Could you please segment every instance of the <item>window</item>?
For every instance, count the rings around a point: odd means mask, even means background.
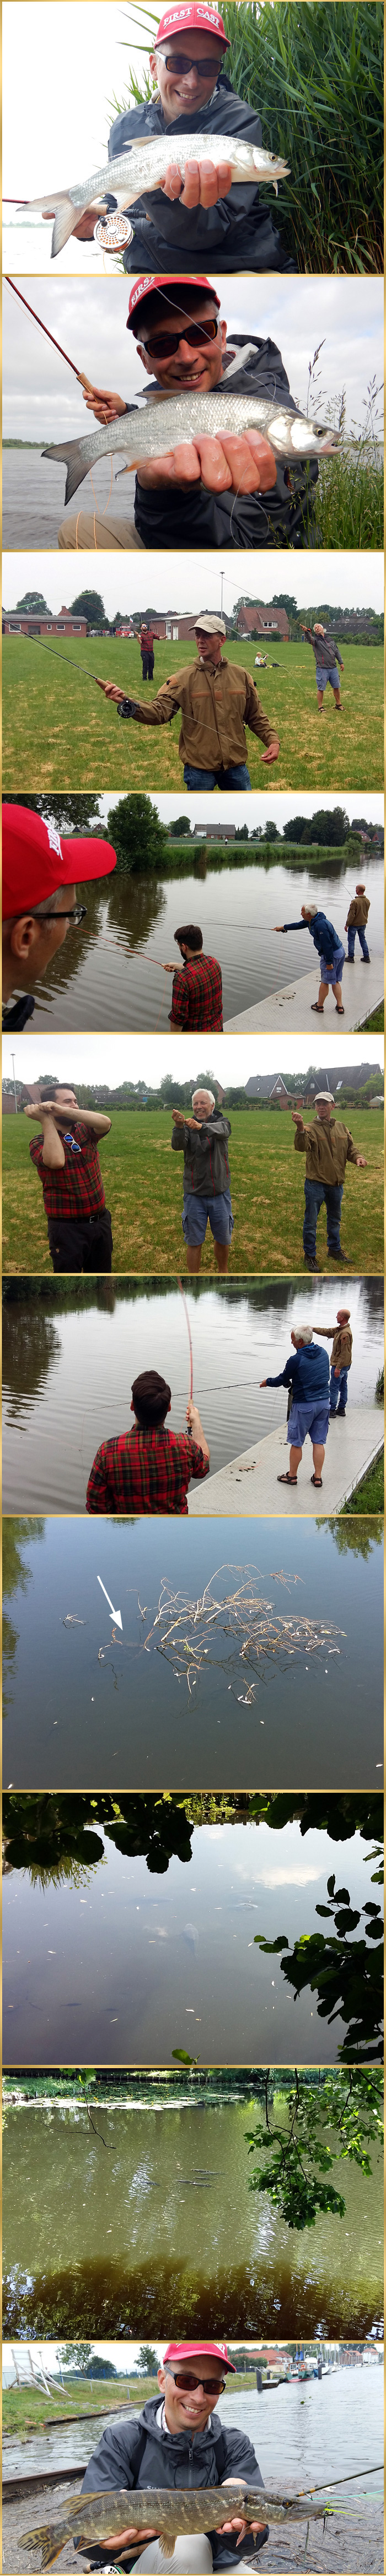
[[[73,633],[80,632],[81,630],[81,621],[79,620],[77,621],[73,621],[72,630]]]

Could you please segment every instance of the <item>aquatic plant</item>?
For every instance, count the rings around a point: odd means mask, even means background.
[[[255,1582],[255,1570],[247,1566],[240,1584],[219,1598],[212,1588],[218,1576],[225,1572],[242,1573],[241,1567],[231,1567],[227,1561],[213,1572],[200,1596],[195,1600],[178,1591],[174,1592],[167,1576],[162,1580],[156,1616],[143,1641],[144,1651],[149,1652],[155,1638],[157,1651],[170,1663],[178,1684],[185,1678],[188,1692],[191,1698],[205,1660],[233,1673],[227,1686],[239,1704],[252,1705],[256,1681],[247,1682],[247,1671],[257,1672],[259,1667],[281,1655],[281,1671],[287,1670],[288,1661],[296,1656],[315,1654],[320,1650],[339,1655],[340,1649],[332,1640],[346,1633],[327,1621],[312,1619],[306,1614],[280,1615],[266,1596],[258,1594]],[[210,1654],[213,1635],[232,1638],[237,1646],[237,1657],[232,1647],[225,1650],[224,1658]],[[274,1569],[272,1579],[289,1589],[290,1585],[284,1569]],[[243,1677],[237,1676],[236,1661],[241,1660],[247,1669]],[[141,1606],[138,1595],[139,1614],[145,1620],[147,1605]],[[237,1677],[245,1682],[242,1690],[237,1690]],[[295,1575],[290,1579],[298,1584],[303,1578]]]

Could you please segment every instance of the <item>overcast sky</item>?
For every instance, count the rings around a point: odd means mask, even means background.
[[[303,411],[307,403],[308,369],[316,346],[323,342],[316,378],[315,417],[324,420],[327,401],[339,405],[343,385],[346,389],[346,429],[363,426],[367,384],[374,378],[380,386],[383,373],[383,289],[381,280],[243,276],[234,278],[210,278],[219,296],[231,343],[232,331],[272,338],[281,351],[293,395]],[[127,278],[112,268],[107,278],[78,278],[77,283],[61,273],[59,263],[48,278],[20,276],[20,289],[75,363],[99,386],[120,392],[126,400],[134,400],[148,381],[137,355],[135,336],[126,332],[129,290]],[[61,439],[93,426],[72,372],[26,312],[6,281],[3,296],[3,436]],[[379,423],[382,428],[382,410],[379,402]]]
[[[61,189],[89,176],[107,160],[108,133],[116,111],[107,104],[116,97],[121,106],[127,82],[128,55],[122,48],[135,31],[135,7],[124,9],[109,0],[67,0],[56,0],[52,10],[46,0],[6,0],[3,18],[3,68],[4,136],[3,187],[5,196],[25,198],[48,194],[53,183]],[[27,226],[10,204],[4,208],[3,262],[8,269],[49,272],[51,263],[51,226],[37,216]],[[56,275],[103,273],[103,254],[93,246],[69,242],[56,265]]]
[[[295,1071],[305,1072],[312,1061],[326,1068],[326,1087],[328,1070],[338,1059],[342,1066],[368,1062],[379,1069],[384,1057],[381,1039],[361,1034],[338,1042],[321,1034],[316,1051],[309,1039],[241,1036],[227,1038],[200,1033],[187,1036],[100,1036],[96,1038],[75,1034],[71,1036],[28,1036],[14,1042],[15,1080],[37,1081],[47,1073],[72,1086],[78,1082],[105,1084],[111,1089],[125,1081],[146,1081],[151,1088],[158,1087],[162,1075],[172,1072],[175,1079],[184,1082],[210,1068],[221,1084],[245,1086],[250,1076],[281,1070],[284,1080]],[[12,1040],[3,1037],[3,1076],[12,1078]]]
[[[145,566],[141,556],[130,555],[127,562],[115,557],[82,554],[82,562],[63,564],[55,555],[18,553],[3,556],[3,601],[5,613],[15,608],[18,599],[33,590],[42,592],[53,615],[92,582],[102,596],[107,616],[151,607],[156,613],[171,610],[199,615],[206,609],[221,610],[221,572],[224,580],[224,607],[231,616],[237,598],[270,600],[274,592],[290,591],[300,610],[325,603],[351,609],[371,606],[378,614],[383,611],[383,558],[381,554],[307,553],[298,558],[272,560],[272,553],[259,552],[258,557],[238,560],[232,573],[227,552],[214,554],[195,552],[187,566],[186,555],[147,553]]]
[[[261,796],[254,796],[252,791],[248,815],[250,833],[258,824],[263,829],[266,820],[275,821],[281,833],[285,822],[301,810],[307,818],[317,810],[316,795],[301,792],[301,798],[283,794],[269,796],[269,813],[263,814]],[[343,804],[351,823],[365,813],[367,821],[383,826],[383,797],[349,797],[328,793],[323,798],[324,807],[331,811],[338,802]],[[237,829],[246,820],[243,796],[222,792],[221,811],[221,823],[233,822]],[[184,791],[178,795],[153,794],[151,799],[164,823],[178,818],[184,806]],[[194,809],[194,822],[207,824],[211,820],[207,795],[196,795]],[[105,821],[112,802],[111,792],[99,797],[99,807],[101,816]],[[189,801],[187,796],[184,810],[189,811]],[[120,794],[114,798],[114,803],[120,801]]]

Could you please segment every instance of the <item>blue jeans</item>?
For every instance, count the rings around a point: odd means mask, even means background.
[[[336,1377],[334,1369],[331,1366],[329,1400],[329,1405],[330,1413],[336,1413],[338,1409],[343,1412],[346,1408],[347,1403],[348,1381],[348,1373],[347,1368],[340,1371],[339,1378]]]
[[[205,788],[212,792],[218,784],[220,789],[236,789],[240,791],[246,791],[251,789],[251,782],[249,772],[246,764],[235,764],[227,768],[222,767],[219,771],[206,771],[194,767],[187,761],[184,766],[184,782],[187,787],[194,790]]]
[[[305,1211],[303,1231],[303,1245],[306,1258],[315,1258],[316,1250],[316,1235],[317,1221],[321,1206],[325,1201],[327,1217],[327,1241],[329,1251],[336,1256],[340,1250],[340,1224],[343,1193],[343,1184],[333,1186],[305,1178]]]
[[[363,957],[369,961],[369,952],[367,943],[365,930],[363,926],[352,924],[348,930],[348,956],[351,961],[354,957],[355,949],[355,938],[358,937]]]

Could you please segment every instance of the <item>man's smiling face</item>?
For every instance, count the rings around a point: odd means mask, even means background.
[[[207,2352],[196,2356],[184,2366],[184,2376],[187,2370],[197,2383],[194,2390],[185,2393],[179,2389],[167,2366],[158,2370],[158,2382],[165,2401],[165,2414],[169,2432],[176,2434],[187,2431],[192,2435],[196,2430],[203,2430],[217,2401],[217,2397],[207,2397],[199,2380],[200,2365],[205,2378],[216,2378],[216,2366]],[[223,2382],[218,2365],[218,2400],[222,2394]]]
[[[206,106],[211,98],[222,63],[224,48],[218,38],[208,29],[187,29],[184,33],[179,27],[172,36],[163,40],[162,54],[158,47],[149,57],[150,69],[158,90],[166,124],[172,124],[185,112],[190,116]],[[194,69],[176,73],[167,69],[164,54],[170,59],[183,56],[194,65],[201,59],[211,62],[212,68],[210,74],[203,77]]]
[[[138,345],[138,354],[149,376],[156,375],[157,380],[166,390],[197,389],[209,392],[219,381],[222,374],[222,361],[226,343],[226,322],[218,323],[217,340],[205,340],[205,323],[214,319],[215,309],[213,298],[197,293],[197,297],[189,300],[189,312],[183,309],[178,311],[171,304],[148,331],[146,323],[146,299],[144,299],[143,339]],[[172,356],[164,357],[157,352],[157,339],[161,347],[167,329],[181,334],[178,348]],[[191,321],[202,328],[202,346],[194,349],[183,334]],[[147,351],[147,335],[151,342],[151,353]]]

